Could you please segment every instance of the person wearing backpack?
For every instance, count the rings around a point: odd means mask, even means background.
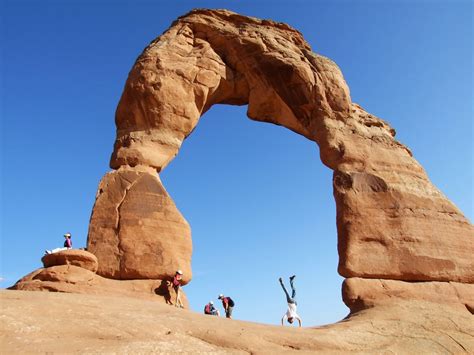
[[[295,275],[294,275],[289,278],[292,291],[292,293],[291,298],[287,291],[281,277],[279,279],[280,284],[284,291],[286,296],[288,307],[287,311],[286,312],[282,318],[281,321],[282,327],[284,324],[285,317],[287,319],[288,323],[293,324],[295,318],[296,319],[297,319],[299,323],[299,327],[303,326],[302,325],[302,321],[300,317],[296,312],[297,308],[297,304],[295,299],[296,293],[294,286],[294,281]]]
[[[232,319],[232,313],[235,303],[230,297],[226,297],[222,294],[220,294],[218,298],[218,299],[222,300],[222,304],[226,314],[226,318]]]
[[[218,310],[214,307],[214,305],[213,301],[210,301],[204,308],[204,312],[207,316],[208,315],[220,316],[220,314]]]
[[[177,270],[174,277],[173,276],[172,285],[174,290],[176,294],[175,307],[185,308],[184,307],[182,303],[180,295],[180,291],[182,279],[183,272],[181,270]]]

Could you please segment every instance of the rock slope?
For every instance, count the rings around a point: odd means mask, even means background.
[[[474,353],[474,327],[473,316],[466,312],[449,306],[430,302],[404,301],[368,309],[354,314],[347,320],[328,326],[313,328],[294,328],[260,324],[202,315],[150,301],[118,297],[56,293],[13,291],[0,291],[0,338],[3,353],[85,353],[89,354],[120,353],[165,353],[259,354],[310,353],[339,354],[344,353],[385,354],[451,354]]]

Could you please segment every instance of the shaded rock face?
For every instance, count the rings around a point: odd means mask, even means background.
[[[172,277],[176,269],[189,267],[191,252],[189,228],[162,187],[154,174],[165,168],[178,152],[183,141],[195,128],[201,115],[215,104],[248,105],[247,116],[252,119],[281,125],[319,144],[321,161],[334,171],[333,187],[337,211],[339,274],[349,278],[470,283],[474,282],[474,238],[473,227],[457,208],[431,183],[421,165],[414,159],[410,150],[395,139],[395,130],[388,124],[351,101],[349,90],[337,65],[330,60],[313,52],[300,33],[287,25],[243,16],[224,10],[195,10],[175,21],[165,33],[153,41],[142,53],[131,70],[116,112],[117,135],[110,165],[118,171],[106,175],[101,183],[91,219],[87,248],[99,257],[99,274],[120,279],[157,277]],[[346,294],[360,294],[350,288],[358,283],[350,283]],[[144,178],[147,182],[131,187],[134,180]],[[186,280],[190,280],[190,268],[185,271]],[[395,286],[389,293],[397,294]]]
[[[80,267],[88,270],[95,273],[98,268],[98,262],[97,257],[93,254],[84,250],[70,249],[51,254],[47,254],[43,256],[42,261],[45,268],[61,265],[72,265]]]
[[[474,284],[450,282],[410,282],[394,280],[373,279],[359,278],[349,278],[344,280],[342,291],[343,299],[346,305],[354,312],[361,310],[388,303],[413,300],[447,304],[470,312],[474,314]]]

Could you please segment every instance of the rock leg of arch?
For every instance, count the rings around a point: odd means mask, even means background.
[[[167,193],[154,169],[141,167],[132,168],[123,167],[105,175],[100,184],[89,228],[88,250],[98,257],[99,261],[98,274],[104,277],[124,280],[131,279],[170,279],[179,268],[183,271],[183,284],[188,283],[192,276],[191,265],[191,258],[192,250],[190,228],[186,220],[182,216]]]

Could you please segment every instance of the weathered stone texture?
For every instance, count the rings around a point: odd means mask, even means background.
[[[162,185],[156,172],[145,169],[129,169],[124,168],[106,174],[100,184],[90,224],[87,246],[88,250],[96,255],[99,261],[98,274],[104,277],[119,279],[171,279],[179,268],[183,271],[183,284],[188,283],[192,276],[191,263],[192,248],[189,225],[180,213]]]
[[[95,273],[98,268],[98,261],[96,256],[88,251],[75,249],[71,249],[49,254],[43,255],[42,262],[45,268],[53,266],[66,265],[72,265],[80,267],[88,270]]]
[[[453,306],[466,310],[474,314],[474,284],[451,282],[408,282],[392,280],[357,278],[349,278],[344,280],[342,291],[343,299],[346,305],[354,312],[387,303],[394,303],[413,300],[447,304]]]
[[[84,294],[92,294],[114,296],[120,296],[144,299],[155,301],[163,303],[174,304],[176,295],[172,287],[167,286],[167,280],[147,279],[149,280],[116,280],[104,278],[87,269],[72,265],[59,265],[46,268],[41,268],[25,276],[9,289],[27,291],[39,291],[60,292]],[[185,308],[189,308],[189,304],[185,294],[181,289],[180,294]]]

